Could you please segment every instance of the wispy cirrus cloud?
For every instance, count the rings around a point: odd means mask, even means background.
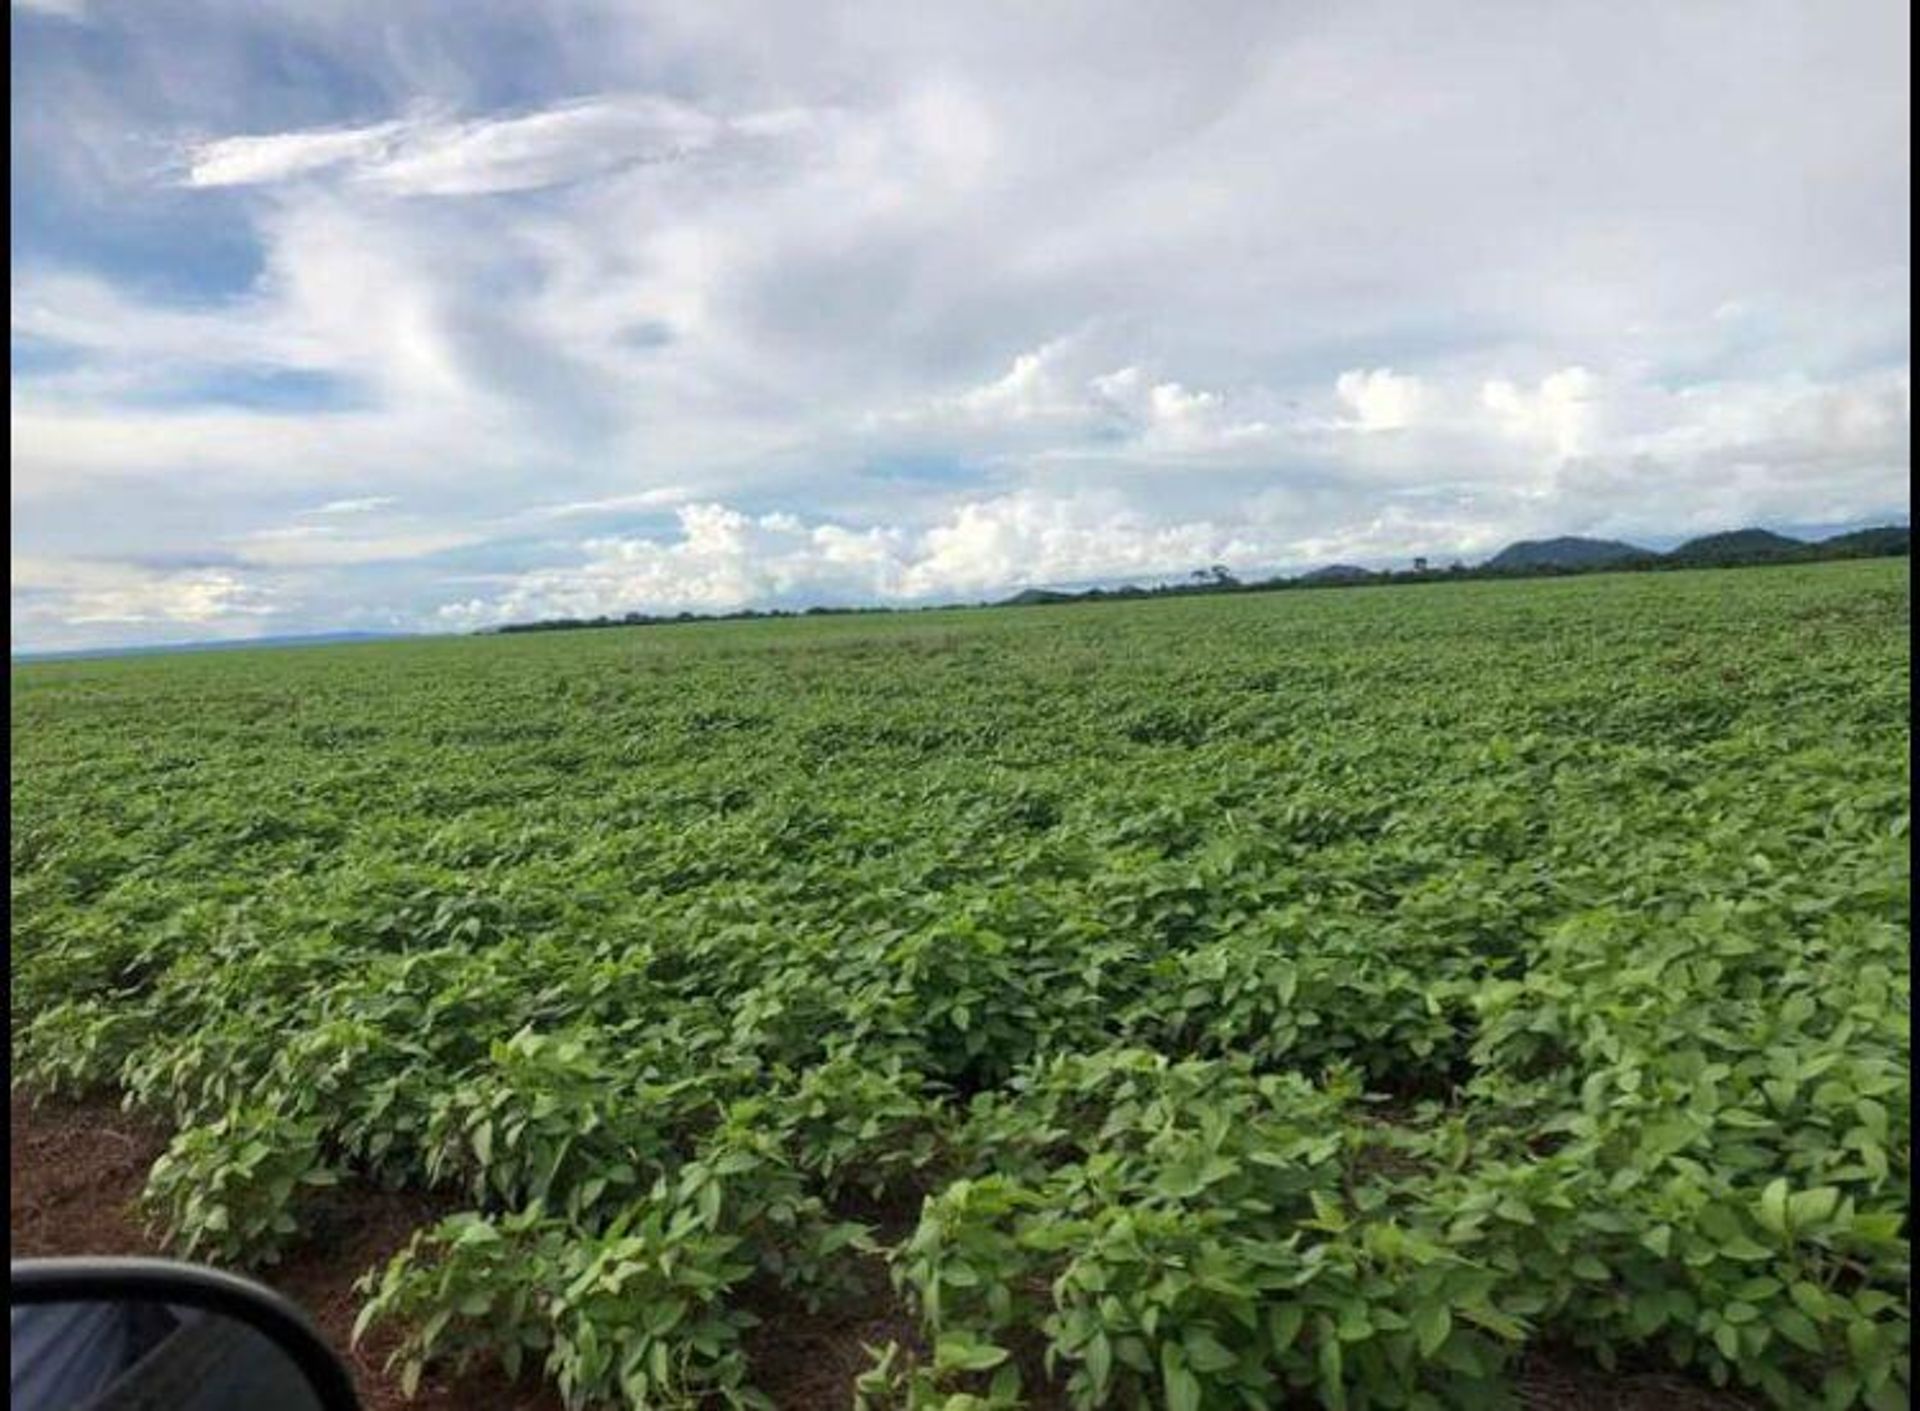
[[[201,144],[187,152],[182,184],[201,188],[256,185],[292,179],[342,165],[375,166],[390,155],[397,141],[411,130],[409,123],[395,121],[355,128],[227,137]]]
[[[202,188],[270,185],[326,172],[384,194],[420,197],[476,196],[535,190],[575,182],[640,164],[689,160],[724,144],[741,145],[780,138],[805,125],[807,114],[793,110],[723,119],[661,95],[640,93],[582,98],[519,114],[465,120],[443,115],[426,115],[356,127],[224,137],[195,145],[185,155],[184,185]]]
[[[697,497],[697,492],[686,486],[664,486],[640,492],[597,499],[536,506],[525,513],[532,519],[563,520],[653,511],[674,506]]]
[[[400,503],[396,496],[374,496],[367,497],[333,500],[315,507],[310,513],[318,515],[351,515],[369,513]]]

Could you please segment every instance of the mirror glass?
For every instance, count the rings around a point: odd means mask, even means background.
[[[235,1411],[241,1408],[269,1408],[273,1411],[322,1411],[321,1400],[300,1365],[280,1345],[249,1323],[205,1309],[147,1301],[91,1301],[15,1305],[11,1310],[11,1411]]]

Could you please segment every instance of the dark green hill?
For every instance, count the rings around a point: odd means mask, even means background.
[[[1817,546],[1823,556],[1846,557],[1872,557],[1910,555],[1910,526],[1885,525],[1839,534],[1820,541]]]
[[[1810,546],[1802,541],[1761,529],[1750,528],[1703,536],[1683,543],[1666,556],[1670,563],[1685,565],[1716,565],[1754,563],[1786,560],[1805,556]]]
[[[1541,541],[1519,541],[1508,546],[1486,562],[1485,567],[1497,571],[1548,569],[1586,569],[1611,564],[1650,560],[1655,557],[1650,551],[1625,542],[1572,536],[1563,536]]]
[[[1378,576],[1371,571],[1351,565],[1335,564],[1318,569],[1303,575],[1300,581],[1304,583],[1323,584],[1354,583],[1368,580]]]

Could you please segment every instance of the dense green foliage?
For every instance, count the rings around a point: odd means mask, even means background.
[[[1517,1351],[1541,1338],[1755,1388],[1781,1405],[1904,1407],[1909,1385],[1908,565],[1887,561],[1770,569],[532,636],[35,666],[13,672],[12,1009],[16,1078],[40,1089],[116,1089],[179,1131],[150,1185],[153,1212],[184,1248],[243,1263],[269,1260],[297,1234],[313,1188],[343,1178],[442,1188],[469,1205],[366,1279],[366,1317],[404,1329],[407,1362],[485,1354],[546,1369],[574,1404],[759,1404],[745,1332],[770,1299],[831,1301],[876,1264],[877,1211],[919,1212],[882,1252],[927,1344],[878,1350],[864,1405],[1017,1406],[1043,1366],[1075,1406],[1263,1407],[1291,1395],[1337,1408],[1498,1404]]]

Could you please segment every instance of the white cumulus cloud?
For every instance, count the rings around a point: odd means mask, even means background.
[[[10,570],[15,622],[28,627],[183,625],[198,627],[273,614],[276,606],[273,590],[226,568],[161,569],[134,564],[73,558],[14,557]]]
[[[1503,431],[1521,440],[1542,443],[1562,458],[1579,454],[1591,445],[1599,412],[1599,388],[1596,378],[1584,367],[1572,366],[1547,374],[1534,389],[1523,389],[1507,379],[1488,380],[1482,391],[1482,404],[1495,418]]]
[[[951,600],[1027,584],[1088,582],[1132,576],[1177,577],[1215,562],[1270,564],[1287,549],[1286,537],[1273,526],[1237,526],[1204,521],[1166,522],[1113,494],[1067,496],[1023,492],[961,505],[946,519],[917,530],[899,526],[852,527],[781,513],[751,515],[715,502],[683,506],[678,513],[678,536],[605,538],[582,541],[578,562],[521,574],[504,592],[442,605],[440,620],[469,626],[557,616],[593,616],[631,611],[728,610],[757,604]]]
[[[1336,393],[1356,426],[1363,431],[1390,431],[1405,428],[1417,419],[1426,400],[1426,389],[1417,377],[1396,374],[1389,367],[1367,370],[1350,370],[1341,373],[1336,381]]]
[[[937,435],[969,435],[979,444],[1042,446],[1058,452],[1092,440],[1106,456],[1161,452],[1205,452],[1240,446],[1268,434],[1273,429],[1257,418],[1237,412],[1222,392],[1190,388],[1179,381],[1155,378],[1134,363],[1101,370],[1097,355],[1084,340],[1065,336],[1018,355],[1003,375],[983,384],[927,398],[916,404],[868,416],[863,423],[869,429],[905,428]]]

